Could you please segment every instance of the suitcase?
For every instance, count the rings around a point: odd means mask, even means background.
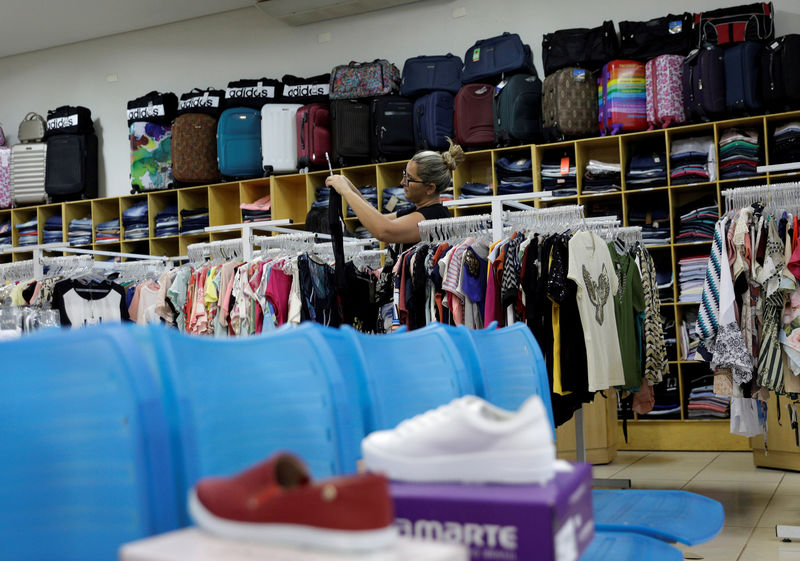
[[[264,105],[261,111],[261,138],[263,170],[267,176],[276,172],[281,173],[296,172],[298,168],[297,147],[297,127],[296,114],[303,105],[290,103]]]
[[[501,75],[517,72],[536,75],[536,69],[534,65],[531,47],[523,43],[519,35],[506,32],[502,35],[478,41],[466,51],[463,61],[464,65],[462,71],[461,78],[462,84],[485,82],[492,82]]]
[[[760,95],[761,86],[759,69],[763,47],[760,43],[749,41],[735,44],[726,48],[724,52],[726,106],[729,113],[744,114],[752,114],[760,111],[762,106]]]
[[[456,143],[463,147],[486,146],[492,145],[495,141],[493,117],[493,106],[494,86],[487,84],[464,84],[455,97],[454,104],[454,131]]]
[[[724,52],[720,47],[709,46],[701,49],[697,49],[688,55],[684,63],[683,74],[684,106],[687,118],[691,120],[709,121],[724,114],[726,110],[725,75]]]
[[[404,96],[417,96],[434,91],[447,91],[455,95],[461,86],[462,59],[449,53],[442,56],[420,56],[407,59],[403,65],[400,93]]]
[[[596,83],[589,71],[584,69],[570,67],[556,71],[545,78],[542,88],[542,110],[543,134],[548,141],[559,141],[568,138],[576,138],[595,135],[597,131],[596,122],[598,113]]]
[[[46,142],[47,146],[45,182],[45,190],[48,197],[55,202],[96,198],[98,194],[98,140],[96,134],[59,134],[48,138]]]
[[[172,172],[176,181],[184,183],[194,183],[205,184],[216,183],[219,179],[220,174],[217,166],[217,144],[216,140],[217,126],[217,119],[210,115],[201,113],[186,113],[177,116],[172,127]]]
[[[646,95],[648,128],[651,130],[657,127],[666,128],[674,124],[684,123],[686,120],[683,91],[683,69],[684,57],[680,55],[661,55],[647,62],[646,67]]]
[[[0,146],[0,209],[6,209],[12,206],[10,179],[11,148],[6,146]]]
[[[440,91],[427,94],[417,99],[414,104],[413,126],[416,149],[421,150],[445,150],[448,146],[447,137],[453,138],[454,96],[448,92]]]
[[[511,77],[495,96],[493,111],[494,125],[496,141],[499,145],[504,146],[516,143],[533,143],[541,140],[542,132],[541,105],[542,83],[536,75],[518,74]]]
[[[604,65],[601,76],[598,80],[598,104],[601,135],[614,134],[647,129],[646,108],[645,64],[637,61],[629,60],[615,60]]]
[[[12,200],[15,205],[43,203],[47,201],[47,195],[45,189],[45,177],[47,144],[31,142],[12,146],[10,175]]]
[[[174,186],[174,179],[172,167],[172,135],[171,126],[141,121],[131,123],[129,130],[130,156],[130,171],[131,193],[168,189]]]
[[[800,107],[800,75],[795,71],[800,65],[800,34],[790,34],[777,39],[763,50],[761,66],[762,80],[762,100],[765,106],[774,111],[789,111]]]
[[[332,141],[331,162],[335,165],[340,166],[367,163],[370,157],[370,103],[353,100],[333,100],[330,107]]]
[[[254,178],[263,176],[261,141],[261,114],[260,109],[244,107],[237,107],[225,110],[220,117],[217,129],[217,145],[218,167],[221,174],[230,178]]]
[[[298,168],[321,168],[327,166],[326,153],[332,158],[331,137],[331,125],[330,110],[327,104],[315,103],[303,106],[296,113],[297,132],[297,146]]]
[[[415,140],[413,122],[413,114],[414,102],[407,98],[399,96],[381,96],[373,99],[371,103],[371,128],[372,132],[371,147],[371,158],[373,162],[382,162],[407,159],[413,155],[415,148]]]

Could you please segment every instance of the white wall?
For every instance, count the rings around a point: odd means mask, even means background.
[[[562,28],[598,26],[604,18],[642,20],[663,16],[665,12],[696,11],[743,3],[735,0],[674,0],[668,4],[653,1],[599,0],[428,0],[403,7],[299,27],[290,27],[261,13],[255,7],[163,26],[0,59],[0,119],[11,143],[16,142],[16,128],[26,113],[33,110],[45,116],[48,109],[67,104],[87,106],[92,110],[100,140],[100,196],[117,196],[129,193],[129,152],[125,114],[126,102],[152,90],[184,92],[194,87],[224,87],[229,80],[262,77],[280,78],[283,74],[312,75],[329,71],[335,65],[355,60],[390,59],[401,68],[404,60],[412,56],[450,52],[462,56],[473,41],[509,31],[519,33],[533,48],[537,67],[542,74],[541,39],[544,33]],[[785,12],[780,4],[797,5],[796,0],[777,1],[776,33],[800,32],[800,11],[796,6]],[[453,18],[455,8],[466,8],[465,17]],[[330,42],[318,43],[320,33],[331,33]],[[116,73],[117,81],[109,82],[106,77]]]

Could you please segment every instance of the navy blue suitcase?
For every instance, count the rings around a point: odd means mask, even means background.
[[[225,109],[220,117],[217,130],[217,143],[218,165],[221,174],[230,178],[246,178],[261,177],[263,174],[261,144],[261,114],[260,110],[244,107]]]
[[[401,95],[411,97],[435,91],[447,91],[456,95],[461,86],[462,59],[449,53],[442,56],[420,56],[407,59],[404,64],[402,74],[402,80],[400,88]]]
[[[760,80],[760,65],[763,46],[759,43],[750,41],[735,44],[725,49],[724,58],[725,64],[726,104],[728,112],[740,114],[745,113],[754,113],[760,111],[762,104],[760,94],[761,87]]]
[[[436,91],[417,99],[414,104],[414,134],[417,150],[445,150],[448,146],[447,137],[453,138],[454,96],[448,92]]]
[[[466,51],[461,78],[462,84],[490,81],[506,73],[521,72],[536,75],[537,73],[534,65],[531,47],[523,43],[519,35],[506,32],[499,36],[478,41]]]
[[[719,47],[711,46],[692,51],[684,61],[683,74],[684,106],[689,120],[709,121],[724,114],[726,110],[726,92],[724,50]]]

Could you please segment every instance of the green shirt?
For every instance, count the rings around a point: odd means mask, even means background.
[[[626,388],[640,388],[643,373],[641,363],[641,353],[639,349],[639,342],[640,338],[637,334],[637,315],[643,312],[645,307],[643,290],[640,273],[634,260],[629,254],[619,254],[615,245],[612,241],[608,246],[618,279],[618,290],[614,300],[616,322]]]

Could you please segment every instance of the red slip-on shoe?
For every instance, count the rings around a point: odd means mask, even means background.
[[[197,526],[211,533],[236,540],[265,542],[333,550],[366,551],[383,548],[392,544],[396,536],[393,502],[389,494],[387,479],[383,475],[363,474],[313,482],[304,464],[293,455],[281,453],[233,477],[213,477],[200,480],[189,495],[189,512]]]

